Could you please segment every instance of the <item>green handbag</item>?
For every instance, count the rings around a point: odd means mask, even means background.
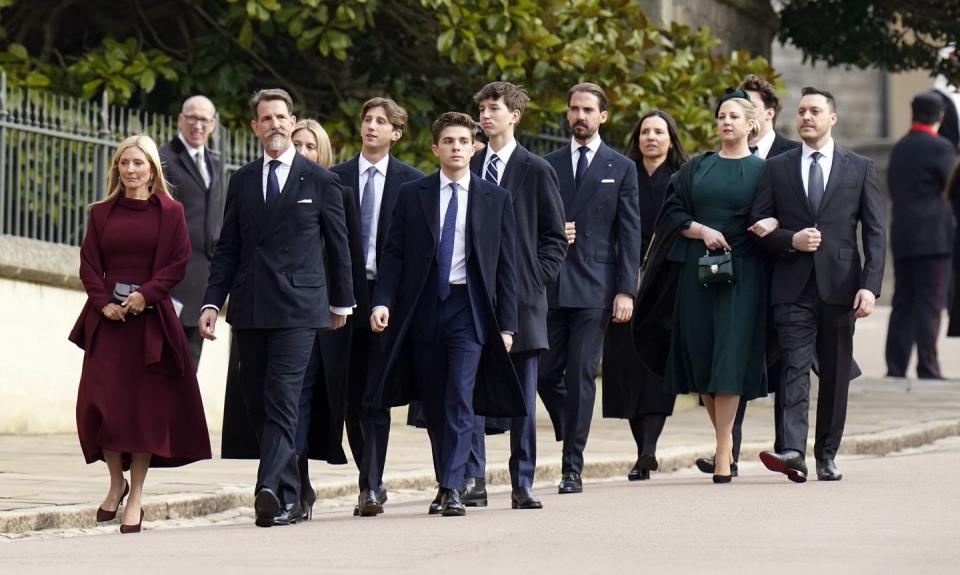
[[[732,254],[728,251],[724,250],[724,254],[712,255],[708,249],[706,255],[698,259],[698,274],[699,280],[706,288],[713,284],[726,284],[731,285],[735,283],[734,275],[733,260]]]

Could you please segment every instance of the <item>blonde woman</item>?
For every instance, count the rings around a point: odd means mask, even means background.
[[[114,520],[125,498],[120,533],[139,533],[142,521],[142,490],[148,467],[174,467],[211,457],[209,438],[191,354],[168,291],[183,279],[191,252],[182,205],[170,197],[162,172],[156,143],[142,134],[123,140],[115,154],[109,172],[106,197],[92,206],[81,254],[80,275],[88,297],[69,339],[85,351],[76,408],[79,439],[86,462],[106,461],[111,485],[97,513],[97,522]],[[123,474],[129,470],[129,482]]]
[[[325,168],[330,168],[333,164],[334,158],[331,143],[328,135],[320,123],[312,119],[304,119],[296,123],[292,137],[293,143],[298,153]]]

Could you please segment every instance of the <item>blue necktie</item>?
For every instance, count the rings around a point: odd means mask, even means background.
[[[590,148],[586,146],[582,146],[578,148],[579,154],[575,176],[575,185],[578,190],[588,168],[587,154]]]
[[[458,185],[455,181],[450,184],[451,196],[444,217],[439,247],[438,276],[438,296],[441,301],[445,301],[451,293],[449,280],[452,264],[458,205]]]
[[[362,247],[364,258],[364,262],[366,262],[374,212],[375,196],[375,185],[374,178],[377,171],[376,166],[370,166],[367,170],[367,179],[363,189],[363,193],[360,203],[360,214],[361,236]]]
[[[811,155],[811,162],[808,174],[808,191],[807,189],[808,200],[814,213],[817,214],[825,191],[823,171],[818,162],[822,154],[814,151]]]
[[[498,172],[497,163],[499,159],[496,153],[492,153],[488,163],[487,168],[484,179],[493,183],[499,185],[499,176]]]
[[[274,205],[279,198],[280,194],[280,189],[278,177],[276,171],[281,162],[275,159],[269,162],[269,171],[266,188],[266,206],[268,209]]]

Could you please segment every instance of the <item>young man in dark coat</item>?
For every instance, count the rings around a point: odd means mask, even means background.
[[[475,123],[467,114],[447,112],[433,122],[434,154],[440,159],[441,171],[404,185],[397,192],[396,204],[372,302],[371,328],[375,333],[386,332],[388,352],[379,377],[380,404],[387,407],[420,398],[433,451],[435,469],[440,488],[439,512],[446,517],[465,515],[461,496],[475,413],[499,416],[526,415],[523,395],[508,356],[517,328],[516,228],[510,192],[470,174],[469,161],[473,154]]]
[[[523,388],[527,414],[509,421],[511,454],[509,461],[512,489],[512,508],[537,510],[542,504],[532,491],[536,466],[536,396],[537,372],[541,353],[548,348],[546,286],[556,280],[566,251],[567,243],[564,228],[563,207],[556,173],[546,161],[532,154],[516,141],[514,134],[529,98],[522,88],[508,82],[491,82],[472,97],[479,108],[480,123],[489,141],[483,153],[476,154],[470,163],[473,174],[511,191],[517,227],[518,327],[510,356]],[[484,506],[488,503],[485,487],[485,418],[477,416],[474,429],[472,454],[467,466],[467,483],[462,502],[468,506]]]
[[[355,516],[374,516],[382,512],[387,496],[382,480],[390,428],[390,409],[364,400],[368,390],[368,367],[375,353],[379,352],[380,338],[369,329],[370,300],[376,285],[381,258],[399,188],[405,183],[424,177],[421,171],[398,160],[390,154],[391,146],[402,137],[408,116],[406,111],[391,99],[379,97],[366,101],[361,110],[361,152],[351,159],[331,168],[339,176],[343,185],[353,187],[357,192],[352,195],[360,220],[364,285],[355,287],[357,306],[351,328],[346,425],[349,444],[359,471],[359,495]]]
[[[954,244],[955,224],[953,213],[944,193],[948,179],[957,159],[956,148],[945,138],[938,135],[937,130],[943,118],[943,101],[936,92],[918,94],[912,101],[912,125],[909,132],[894,145],[888,165],[888,182],[891,201],[891,246],[894,261],[895,285],[886,343],[887,376],[904,378],[914,345],[917,349],[917,376],[921,379],[943,379],[939,363],[937,346]]]
[[[171,295],[183,305],[179,318],[191,347],[194,369],[198,369],[203,341],[196,323],[199,316],[202,298],[207,285],[211,262],[220,232],[223,208],[221,178],[221,166],[218,158],[206,147],[216,123],[216,111],[212,102],[204,96],[196,95],[185,100],[177,119],[178,135],[159,149],[165,177],[170,184],[173,197],[183,204],[192,249],[185,279],[171,290]]]

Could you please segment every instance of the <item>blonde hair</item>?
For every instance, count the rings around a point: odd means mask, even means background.
[[[730,101],[734,102],[740,105],[744,112],[744,115],[750,127],[748,134],[748,139],[753,139],[759,134],[761,127],[756,118],[755,108],[751,100],[736,97],[734,98],[730,98],[722,103]]]
[[[129,148],[136,147],[145,154],[151,167],[151,179],[148,185],[148,189],[151,194],[155,193],[160,194],[172,199],[168,184],[163,175],[159,153],[156,143],[148,136],[140,134],[128,137],[120,143],[112,160],[109,172],[105,198],[94,204],[106,203],[111,201],[123,194],[124,190],[119,171],[119,161],[122,154]]]
[[[332,167],[334,160],[332,146],[328,135],[320,123],[312,119],[305,119],[297,122],[291,136],[301,129],[307,130],[313,134],[317,143],[318,159],[318,164],[326,168]]]

